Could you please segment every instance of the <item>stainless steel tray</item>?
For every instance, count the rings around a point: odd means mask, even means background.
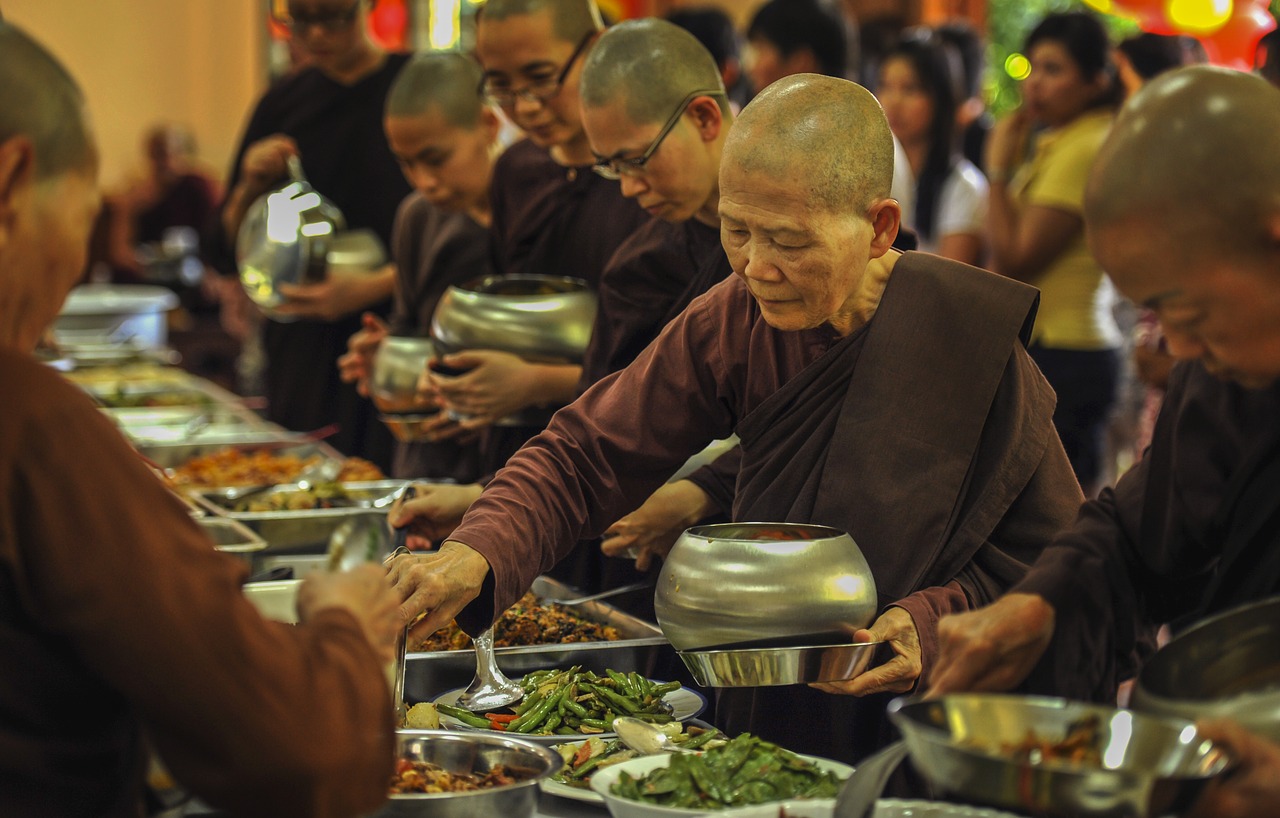
[[[495,648],[499,668],[514,679],[534,670],[577,665],[601,674],[608,668],[623,672],[636,671],[651,678],[665,675],[664,669],[674,657],[674,652],[656,624],[637,618],[603,602],[590,602],[574,607],[583,618],[615,627],[623,638],[616,641],[606,641]],[[408,653],[406,662],[405,697],[407,702],[432,701],[441,693],[468,685],[475,671],[475,655],[472,649]],[[549,577],[539,577],[530,589],[543,600],[568,599],[578,595],[571,587]]]
[[[213,541],[217,550],[230,553],[247,554],[266,549],[266,542],[249,528],[236,521],[224,518],[206,516],[196,521]]]
[[[220,427],[205,434],[197,434],[188,439],[134,441],[134,447],[143,455],[161,467],[173,468],[197,457],[215,453],[230,447],[252,449],[260,447],[279,452],[285,452],[310,444],[303,435],[279,429],[259,429],[251,427]]]
[[[217,515],[240,522],[257,532],[268,544],[267,552],[321,553],[325,550],[329,537],[337,526],[350,517],[360,515],[377,515],[380,523],[389,508],[389,503],[374,508],[374,502],[388,500],[405,485],[403,480],[385,480],[381,481],[347,482],[341,485],[350,490],[367,490],[374,493],[372,498],[349,507],[322,509],[267,511],[235,511],[230,508],[227,498],[230,488],[198,491],[191,493],[201,505]],[[297,484],[281,484],[265,492],[261,496],[298,490]]]

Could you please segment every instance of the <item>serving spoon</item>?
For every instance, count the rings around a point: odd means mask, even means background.
[[[697,754],[698,750],[681,747],[673,742],[671,736],[666,733],[656,724],[632,717],[621,716],[613,719],[612,726],[622,744],[643,755],[655,755],[663,753],[676,753]]]
[[[524,690],[519,684],[507,678],[498,668],[493,649],[493,626],[491,626],[474,638],[476,661],[476,675],[458,699],[458,705],[474,712],[491,710],[516,703],[524,697]]]

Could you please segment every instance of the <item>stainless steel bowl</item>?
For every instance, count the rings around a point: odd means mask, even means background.
[[[1108,818],[1142,818],[1169,815],[1187,807],[1204,784],[1227,769],[1230,760],[1213,744],[1200,736],[1190,721],[1163,718],[1053,698],[987,694],[961,694],[925,701],[898,698],[889,705],[889,716],[904,736],[914,767],[935,786],[963,799],[1040,816],[1098,816]],[[1091,716],[1099,718],[1100,765],[1048,761],[1036,764],[1015,758],[1011,749],[1025,741],[1029,733],[1053,743],[1064,739],[1072,724]]]
[[[392,434],[397,440],[408,443],[425,441],[429,440],[427,429],[430,422],[436,420],[437,412],[428,414],[399,414],[395,415],[383,414],[379,416],[379,420],[386,425]]]
[[[677,652],[698,685],[709,687],[747,687],[776,686],[848,680],[860,674],[869,666],[877,648],[884,643],[874,642],[702,651],[683,651]]]
[[[1280,598],[1273,598],[1221,613],[1182,633],[1154,655],[1141,670],[1131,699],[1134,710],[1183,718],[1228,717],[1276,741],[1280,741],[1280,634]]]
[[[426,368],[427,363],[436,353],[434,342],[429,338],[389,336],[382,341],[375,356],[369,386],[371,398],[377,408],[384,414],[423,414],[431,405],[430,401],[424,401],[417,396],[417,383]]]
[[[483,349],[506,351],[529,360],[549,362],[581,362],[589,341],[596,311],[596,296],[581,279],[556,276],[527,275],[523,276],[488,276],[449,288],[439,301],[432,322],[432,334],[443,352]]]
[[[524,780],[512,785],[459,793],[392,795],[385,807],[375,813],[375,818],[478,818],[482,816],[501,816],[505,818],[531,818],[535,813],[540,782],[556,773],[563,763],[559,754],[547,747],[541,747],[526,741],[503,736],[428,730],[420,731],[402,730],[397,733],[398,758],[435,763],[451,773],[484,773],[498,765],[524,776]]]
[[[681,535],[665,561],[656,587],[655,612],[664,634],[677,650],[724,649],[739,643],[789,639],[792,646],[796,637],[843,635],[846,642],[849,633],[870,623],[877,610],[875,583],[863,554],[848,534],[825,526],[784,523],[730,523],[690,528]]]

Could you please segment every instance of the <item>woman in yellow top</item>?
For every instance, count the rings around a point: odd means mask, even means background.
[[[1035,285],[1043,292],[1030,352],[1059,396],[1054,422],[1085,492],[1092,494],[1105,471],[1102,462],[1108,417],[1117,394],[1122,336],[1111,314],[1113,288],[1085,245],[1082,212],[1086,180],[1095,155],[1109,129],[1120,90],[1110,60],[1111,48],[1104,27],[1088,12],[1049,14],[1028,36],[1024,49],[1033,69],[1022,87],[1023,106],[995,127],[988,142],[986,162],[990,184],[989,230],[993,267],[997,272]]]

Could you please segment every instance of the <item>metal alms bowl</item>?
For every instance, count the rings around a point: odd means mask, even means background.
[[[1280,596],[1230,610],[1204,620],[1176,637],[1143,666],[1133,691],[1132,706],[1135,710],[1180,718],[1228,717],[1276,741],[1280,741],[1280,636]]]
[[[656,589],[655,612],[664,634],[678,651],[730,648],[737,643],[779,640],[791,645],[815,643],[795,641],[799,637],[841,634],[847,643],[851,630],[869,625],[877,610],[875,583],[863,554],[848,534],[826,526],[784,523],[728,523],[690,528],[679,537],[663,565]]]
[[[902,733],[915,768],[935,786],[961,799],[1039,816],[1097,816],[1101,818],[1142,818],[1172,814],[1188,806],[1205,783],[1230,767],[1230,760],[1213,743],[1199,736],[1192,722],[1054,698],[995,694],[958,694],[927,701],[899,698],[889,704],[889,716]],[[1032,735],[1042,741],[1061,742],[1074,724],[1093,716],[1098,720],[1097,746],[1101,763],[1020,760],[1015,749]]]
[[[435,345],[430,338],[387,336],[381,343],[374,358],[369,387],[371,398],[378,410],[386,414],[425,414],[431,403],[420,400],[417,394],[417,385],[420,375],[425,371],[427,363],[436,353]]]
[[[556,773],[562,765],[562,759],[556,751],[522,740],[503,736],[433,730],[397,731],[397,758],[429,762],[455,773],[484,773],[499,765],[523,780],[511,785],[457,793],[413,794],[392,794],[387,804],[372,818],[475,818],[479,816],[502,816],[506,818],[531,818],[535,813],[540,782]]]
[[[580,362],[589,342],[596,312],[596,297],[585,281],[559,276],[522,275],[517,276],[486,276],[449,288],[441,298],[433,315],[432,334],[443,352],[485,349],[510,352],[528,360],[556,362]]]
[[[840,681],[851,679],[862,673],[872,662],[878,649],[885,642],[851,643],[846,639],[840,642],[771,647],[677,652],[698,685],[709,687],[758,687]]]

